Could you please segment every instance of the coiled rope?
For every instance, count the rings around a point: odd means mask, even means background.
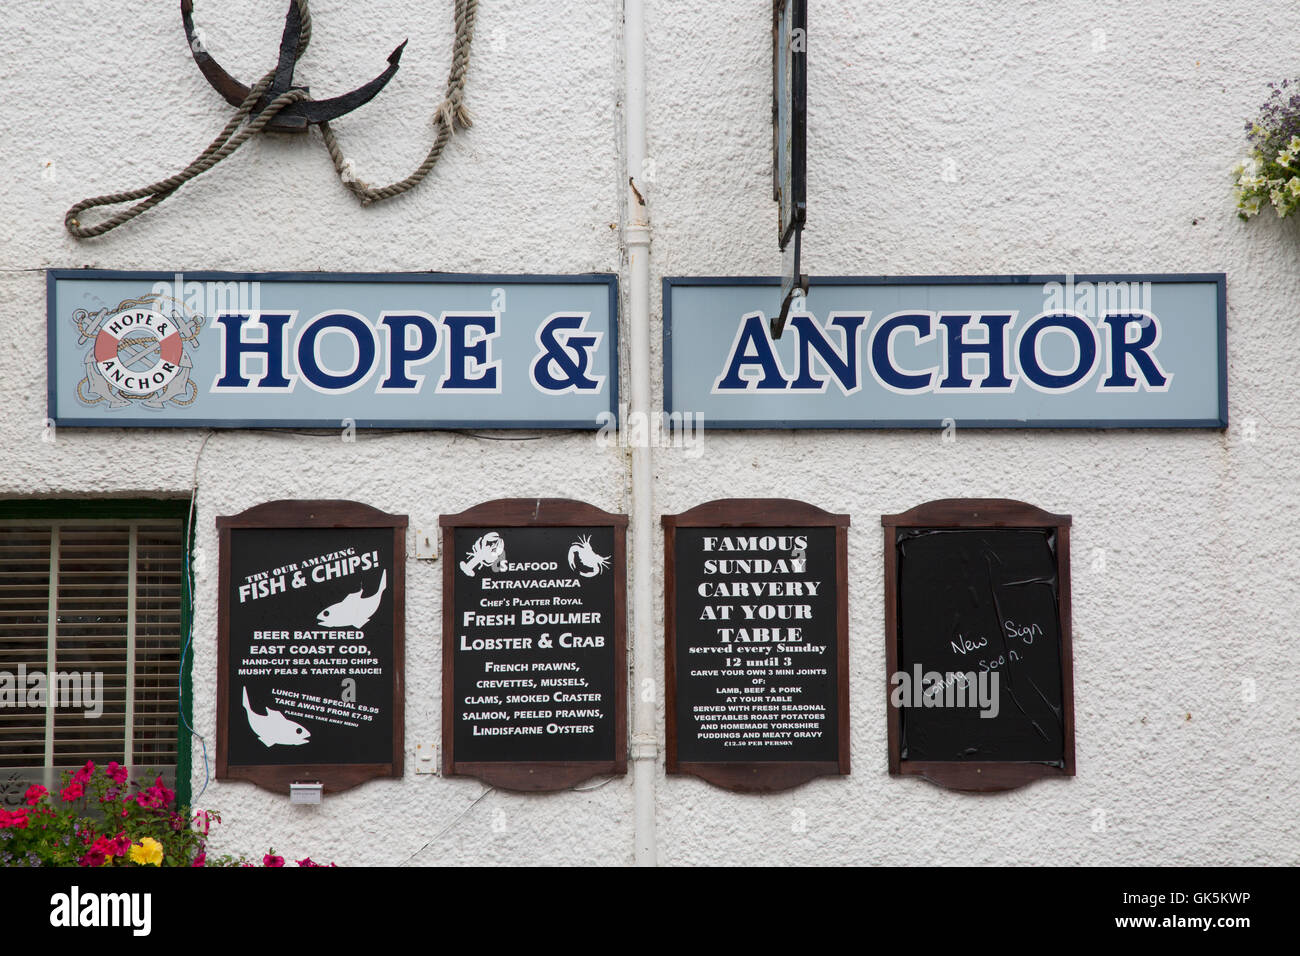
[[[164,201],[190,180],[217,165],[265,127],[283,108],[309,98],[302,90],[290,90],[273,99],[250,123],[249,116],[275,77],[272,69],[252,87],[249,94],[218,136],[181,172],[142,188],[85,199],[72,206],[65,215],[64,226],[75,238],[84,239],[103,235]],[[478,0],[455,0],[455,37],[452,62],[444,98],[432,118],[437,131],[433,145],[419,167],[405,179],[375,189],[353,176],[336,135],[327,121],[319,124],[324,142],[341,182],[366,205],[396,197],[418,185],[432,170],[455,131],[473,125],[463,101]],[[89,225],[82,223],[79,216],[90,208],[115,205],[143,200],[100,223]],[[300,59],[310,43],[312,23],[308,0],[295,0],[301,17],[301,31],[294,62]]]

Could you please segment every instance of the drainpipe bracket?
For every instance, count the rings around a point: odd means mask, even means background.
[[[633,737],[630,748],[630,753],[632,760],[636,761],[657,759],[658,752],[657,739],[638,735]]]

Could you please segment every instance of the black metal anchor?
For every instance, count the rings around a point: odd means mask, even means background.
[[[389,66],[385,71],[364,85],[342,96],[320,100],[307,99],[287,105],[264,126],[265,130],[279,132],[303,132],[311,125],[333,120],[365,104],[378,94],[396,73],[407,41],[403,41],[388,58]],[[273,100],[291,90],[309,91],[307,87],[294,85],[293,77],[302,31],[302,17],[296,0],[290,0],[280,47],[278,64],[271,84],[254,106],[249,119],[255,118]],[[237,81],[218,64],[196,38],[193,20],[193,0],[181,0],[181,11],[187,38],[194,60],[211,85],[232,105],[241,106],[251,93],[251,88]]]

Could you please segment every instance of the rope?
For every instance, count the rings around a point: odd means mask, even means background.
[[[180,173],[142,188],[83,200],[69,209],[65,215],[65,227],[75,237],[83,239],[101,235],[133,219],[166,199],[185,183],[211,168],[227,157],[258,132],[287,105],[308,98],[301,90],[289,90],[270,102],[252,123],[240,129],[253,107],[268,87],[274,76],[273,70],[256,83],[236,114],[206,149]],[[77,217],[84,211],[94,207],[114,205],[138,199],[145,200],[114,215],[104,222],[91,226],[84,226]]]
[[[434,167],[457,128],[469,128],[473,123],[463,103],[465,84],[478,0],[455,0],[455,36],[452,65],[448,77],[445,96],[432,118],[437,130],[434,143],[420,166],[404,179],[376,189],[361,181],[352,174],[334,132],[327,121],[319,124],[324,142],[341,182],[366,205],[395,197],[417,186]]]
[[[143,188],[100,196],[80,201],[68,210],[63,221],[68,232],[80,240],[105,234],[164,201],[187,182],[217,165],[259,132],[285,107],[310,98],[303,90],[290,90],[273,99],[250,123],[244,124],[274,78],[274,69],[255,84],[230,121],[212,143],[181,172]],[[433,145],[421,165],[405,179],[376,189],[354,178],[329,122],[320,122],[322,137],[341,182],[366,205],[398,196],[418,185],[434,167],[455,130],[473,125],[463,103],[465,82],[478,0],[455,0],[455,43],[445,96],[433,119],[438,129]],[[102,206],[111,206],[137,200],[142,201],[96,225],[84,225],[79,217],[86,210]],[[302,21],[295,62],[306,52],[313,30],[308,0],[295,0]]]

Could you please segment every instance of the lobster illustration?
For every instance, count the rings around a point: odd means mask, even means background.
[[[568,564],[571,569],[577,569],[577,565],[581,564],[582,568],[579,572],[582,577],[595,577],[609,566],[611,558],[598,555],[590,544],[590,536],[580,536],[577,542],[570,547],[568,554]]]
[[[476,569],[481,566],[493,566],[504,556],[505,544],[501,536],[496,532],[488,532],[477,539],[472,546],[467,556],[467,560],[459,563],[460,568],[467,576],[474,577]]]

